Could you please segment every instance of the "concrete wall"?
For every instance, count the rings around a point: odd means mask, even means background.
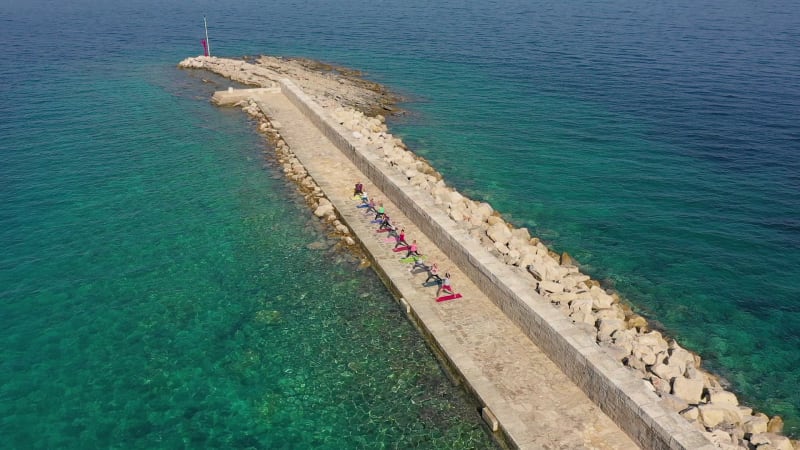
[[[369,152],[354,138],[348,137],[349,132],[331,119],[320,106],[287,79],[280,82],[282,91],[323,133],[332,142],[456,264],[470,279],[610,417],[644,449],[714,449],[714,445],[676,413],[662,406],[659,397],[621,365],[606,355],[588,334],[574,326],[571,321],[554,308],[508,267],[480,246],[478,242],[434,205],[431,197],[415,188],[400,174],[384,172],[380,156]]]

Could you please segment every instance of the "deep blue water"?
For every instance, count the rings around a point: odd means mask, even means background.
[[[336,250],[316,250],[324,235],[260,151],[263,144],[241,113],[213,108],[206,101],[214,87],[175,67],[179,60],[201,52],[202,15],[209,17],[212,51],[221,56],[264,54],[311,57],[356,68],[408,97],[409,116],[392,119],[392,129],[463,192],[489,202],[513,222],[544,238],[554,249],[572,253],[588,273],[620,291],[641,312],[704,358],[704,365],[723,376],[746,403],[769,414],[783,414],[791,434],[800,433],[800,180],[800,6],[793,2],[697,1],[454,2],[243,2],[233,5],[216,2],[13,2],[0,4],[0,38],[5,52],[0,71],[0,206],[0,321],[2,430],[15,447],[108,446],[126,442],[140,447],[209,446],[355,446],[487,443],[466,400],[451,388],[377,280]],[[311,363],[302,349],[354,341],[354,346]],[[416,354],[420,358],[388,357],[382,338],[385,328],[398,338],[387,346]],[[415,405],[398,385],[416,384],[423,377],[421,397],[437,400]]]

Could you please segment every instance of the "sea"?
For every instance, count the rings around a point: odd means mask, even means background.
[[[212,55],[235,58],[263,54],[312,58],[358,70],[405,98],[395,113],[386,112],[391,131],[443,173],[447,182],[474,199],[491,203],[506,219],[578,260],[583,271],[615,291],[662,332],[703,357],[703,367],[714,373],[749,407],[785,419],[785,433],[800,438],[800,85],[800,3],[784,0],[568,1],[514,0],[354,1],[295,0],[215,2],[4,0],[0,5],[0,430],[2,448],[357,448],[484,449],[495,445],[481,423],[474,402],[450,380],[376,275],[333,241],[283,174],[268,144],[243,112],[210,105],[211,94],[232,84],[207,73],[177,69],[179,60],[201,54],[206,16]]]

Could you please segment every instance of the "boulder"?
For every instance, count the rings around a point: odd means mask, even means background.
[[[742,428],[745,433],[753,434],[766,433],[768,430],[768,419],[766,415],[761,414],[759,415],[747,416],[743,418]]]
[[[506,263],[510,265],[518,265],[521,256],[519,251],[511,249],[509,252],[506,256],[507,256],[508,260]]]
[[[591,299],[583,298],[577,298],[577,299],[570,301],[569,304],[570,311],[582,311],[587,313],[591,313]],[[540,285],[540,287],[542,283],[548,283],[543,281]]]
[[[659,361],[649,369],[652,373],[665,380],[671,380],[675,378],[683,376],[683,372],[680,367],[671,364],[665,363]]]
[[[625,328],[625,323],[621,320],[613,318],[609,319],[600,319],[598,329],[597,336],[598,342],[612,342],[612,335],[617,331]]]
[[[540,294],[545,295],[545,293],[556,293],[563,292],[563,286],[557,283],[550,281],[545,280],[538,283],[538,290]]]
[[[661,393],[662,403],[665,406],[669,409],[675,412],[680,412],[686,410],[690,405],[684,400],[678,397],[673,395],[666,392],[662,392],[656,384],[657,383],[653,383],[656,388],[656,391]],[[665,383],[667,391],[669,390],[669,383],[663,380],[661,382]]]
[[[731,436],[726,432],[722,430],[713,430],[707,433],[703,433],[704,435],[720,449],[723,445],[731,445],[733,442]]]
[[[589,325],[593,325],[595,320],[591,313],[584,310],[575,310],[568,315],[573,321],[577,323]],[[594,331],[593,326],[592,329],[586,331]]]
[[[461,203],[465,200],[463,196],[458,192],[453,190],[450,194],[449,198],[449,202],[454,204]]]
[[[528,272],[532,275],[535,280],[539,281],[543,281],[543,278],[539,270],[539,269],[536,268],[534,264],[529,264],[527,267]]]
[[[498,223],[504,223],[503,219],[500,217],[496,215],[492,215],[487,218],[488,225],[492,226]]]
[[[669,351],[669,356],[668,360],[670,365],[677,366],[680,370],[681,374],[685,373],[686,367],[690,364],[694,363],[693,355],[689,352],[681,347],[673,340],[670,344]]]
[[[579,295],[582,293],[574,292],[563,292],[557,293],[552,294],[549,298],[551,302],[564,302],[568,303],[572,301],[585,296]]]
[[[672,385],[672,394],[686,401],[691,405],[695,405],[700,403],[703,392],[703,383],[702,379],[690,379],[682,377],[678,377],[673,380]]]
[[[410,178],[410,183],[414,186],[419,186],[425,188],[427,184],[427,180],[424,174],[417,173]]]
[[[626,319],[627,324],[629,328],[635,328],[641,330],[647,330],[648,326],[647,320],[643,317],[637,314],[633,314]]]
[[[314,211],[314,215],[321,218],[322,217],[329,215],[333,213],[333,207],[330,203],[324,204],[323,205],[321,201],[320,204]]]
[[[784,423],[781,417],[776,415],[769,420],[767,428],[769,433],[781,433],[784,427]]]
[[[564,266],[577,266],[576,262],[567,252],[563,252],[560,257],[560,264]]]
[[[660,333],[656,331],[653,331],[648,333],[636,335],[633,345],[633,357],[640,359],[648,365],[654,365],[657,361],[656,355],[663,353],[665,356],[668,348],[666,341],[664,341]]]
[[[680,413],[681,416],[690,421],[695,421],[699,419],[699,411],[697,407],[692,406],[692,407],[683,410]]]
[[[449,190],[446,186],[438,185],[434,187],[431,193],[433,195],[434,199],[437,204],[444,204],[445,200],[449,195]]]
[[[623,325],[619,329],[626,329],[627,327],[624,320],[624,313],[618,308],[613,307],[605,309],[596,309],[595,315],[599,320],[606,319],[617,319],[621,321]]]
[[[619,345],[612,343],[601,343],[600,345],[613,360],[620,362],[624,359],[629,356],[630,353],[623,347]]]
[[[508,228],[504,222],[498,222],[488,228],[486,234],[496,243],[504,245],[508,243],[511,237],[511,232]]]
[[[709,428],[713,428],[721,424],[728,425],[739,425],[743,421],[738,408],[731,405],[725,404],[718,404],[709,403],[697,406],[700,411],[700,419],[705,426]]]
[[[794,450],[790,440],[786,437],[775,433],[771,433],[763,433],[753,434],[750,438],[750,443],[760,449],[761,447],[766,445],[771,447],[776,450]]]
[[[510,250],[509,249],[506,245],[500,242],[495,242],[494,245],[495,249],[503,255],[509,254]]]
[[[622,329],[616,331],[612,333],[613,343],[622,347],[626,349],[629,355],[632,351],[634,338],[636,334],[635,330],[629,329]]]
[[[518,250],[524,249],[529,246],[528,241],[521,239],[513,235],[516,230],[512,230],[512,235],[510,239],[508,244],[510,248]]]
[[[711,391],[710,394],[710,402],[716,404],[726,404],[734,406],[738,406],[738,400],[735,394],[727,391]]]
[[[484,220],[488,220],[492,215],[494,211],[492,207],[488,203],[484,202],[480,202],[477,207],[477,211],[479,212],[481,216],[485,218]]]
[[[610,295],[605,292],[602,288],[596,286],[590,287],[590,293],[594,301],[594,308],[599,309],[606,309],[611,307],[614,302],[614,298]],[[581,278],[580,281],[585,281],[590,278],[587,276],[582,276],[586,278]]]
[[[530,239],[530,235],[528,229],[524,227],[520,227],[522,228],[517,228],[513,230],[512,229],[512,234],[513,238],[527,243]]]

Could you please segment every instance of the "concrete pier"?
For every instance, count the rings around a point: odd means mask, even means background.
[[[675,413],[664,408],[657,397],[644,383],[601,351],[589,335],[574,326],[534,292],[530,280],[509,269],[479,245],[406,180],[381,169],[381,162],[329,118],[328,114],[288,80],[282,80],[279,89],[260,89],[247,93],[268,116],[371,258],[377,271],[450,372],[475,398],[483,418],[498,439],[513,448],[564,448],[629,449],[633,448],[708,449],[716,447]],[[421,286],[427,274],[409,272],[410,265],[399,262],[402,254],[395,253],[377,228],[352,199],[352,185],[360,179],[372,197],[383,202],[394,223],[401,222],[409,240],[416,239],[429,264],[435,260],[443,271],[450,271],[454,286],[463,298],[441,303],[434,302],[436,288]],[[243,90],[215,94],[219,101],[242,99]]]

